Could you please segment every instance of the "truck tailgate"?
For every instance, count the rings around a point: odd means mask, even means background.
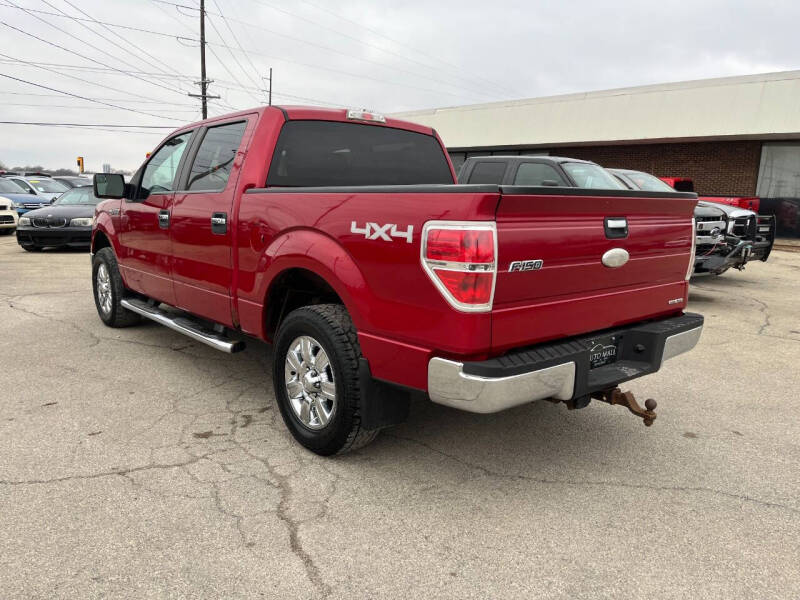
[[[492,317],[492,350],[496,351],[604,329],[649,318],[678,313],[685,307],[688,286],[686,279],[694,236],[692,221],[696,198],[695,194],[504,187],[496,215],[498,235],[498,270]],[[603,256],[612,249],[622,249],[612,254],[630,257],[621,266],[605,266]]]

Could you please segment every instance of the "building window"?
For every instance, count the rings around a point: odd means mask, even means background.
[[[800,237],[800,142],[780,142],[776,143],[763,143],[757,190],[757,194],[761,199],[760,213],[775,214],[778,235],[785,236]]]

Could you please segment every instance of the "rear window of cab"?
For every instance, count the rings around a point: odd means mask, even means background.
[[[444,150],[435,136],[385,126],[327,121],[288,121],[283,125],[271,162],[267,182],[268,187],[393,185],[434,184],[453,184],[453,176]]]

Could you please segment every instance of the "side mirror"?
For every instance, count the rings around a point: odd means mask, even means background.
[[[125,185],[124,176],[120,174],[106,173],[96,173],[93,177],[93,192],[96,197],[106,199],[123,199],[125,192]]]
[[[541,182],[542,187],[543,186],[552,187],[559,187],[559,184],[560,185],[558,181],[549,179],[546,179]]]
[[[32,195],[37,195],[37,193],[34,189],[30,188],[28,188],[28,193]]]

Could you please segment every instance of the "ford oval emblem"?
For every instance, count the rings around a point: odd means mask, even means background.
[[[611,268],[617,268],[622,266],[628,262],[629,258],[629,254],[625,249],[619,248],[614,248],[604,253],[602,257],[602,264]]]

